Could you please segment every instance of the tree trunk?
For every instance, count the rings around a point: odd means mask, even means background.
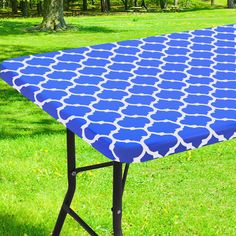
[[[108,11],[112,10],[111,9],[111,5],[110,0],[107,0],[107,3]]]
[[[234,0],[228,0],[227,3],[228,8],[234,8],[235,6]]]
[[[43,6],[42,1],[39,1],[37,4],[37,10],[38,16],[42,16],[43,12],[43,9],[42,4]]]
[[[37,27],[37,29],[42,30],[60,30],[68,28],[64,19],[63,12],[63,0],[44,0],[44,4],[43,19],[42,23]]]
[[[138,0],[134,0],[134,7],[138,7]]]
[[[167,5],[165,0],[160,0],[160,5],[161,9],[165,9]]]
[[[178,0],[174,0],[174,6],[176,6],[177,8],[178,4]],[[211,1],[212,1],[213,0],[211,0]]]
[[[144,7],[147,11],[147,7],[145,1],[146,0],[142,0],[141,3],[141,7]]]
[[[64,10],[69,11],[70,5],[70,1],[68,0],[64,0]]]
[[[109,4],[107,0],[101,0],[101,11],[104,12],[108,12],[109,10]]]
[[[128,9],[128,0],[125,0],[123,1],[126,12]]]
[[[33,4],[32,0],[30,0],[29,5],[31,10],[33,8]]]
[[[13,14],[17,14],[17,0],[11,0],[11,4],[12,12]]]
[[[28,4],[27,0],[22,1],[24,0],[20,1],[20,6],[21,12],[23,17],[25,17],[29,16],[28,8]]]
[[[211,6],[214,6],[215,5],[215,1],[213,0],[211,0]]]
[[[87,11],[87,0],[83,0],[83,11]]]

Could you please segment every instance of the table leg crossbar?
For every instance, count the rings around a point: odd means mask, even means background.
[[[122,198],[129,168],[129,164],[125,164],[124,174],[122,168],[122,163],[113,161],[94,165],[76,168],[75,141],[75,137],[74,133],[67,129],[67,147],[68,179],[68,189],[66,194],[55,225],[54,229],[52,233],[53,236],[59,236],[61,231],[67,214],[74,218],[90,235],[95,236],[99,235],[75,212],[70,207],[75,192],[76,186],[76,175],[81,172],[96,169],[113,166],[113,204],[112,208],[113,222],[113,226],[114,236],[122,236]]]

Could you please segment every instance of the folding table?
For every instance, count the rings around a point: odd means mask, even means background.
[[[222,141],[231,139],[236,136],[236,25],[233,24],[211,28],[144,38],[75,49],[47,53],[22,57],[5,61],[1,65],[1,77],[9,84],[61,123],[67,128],[68,189],[52,235],[59,235],[67,214],[71,215],[90,235],[98,235],[70,207],[76,186],[76,175],[80,172],[109,166],[113,166],[113,228],[115,236],[122,236],[121,220],[122,216],[122,195],[130,163],[147,161]],[[75,134],[80,137],[112,161],[105,163],[76,168],[75,157]],[[124,173],[121,164],[125,164]]]

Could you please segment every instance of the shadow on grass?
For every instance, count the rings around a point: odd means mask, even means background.
[[[74,27],[78,29],[75,31],[79,32],[94,33],[111,33],[118,32],[118,30],[113,30],[109,28],[100,26],[85,26],[79,25]]]
[[[21,218],[23,219],[22,222],[18,222],[20,221],[13,215],[5,214],[1,214],[0,212],[0,235],[14,236],[19,235],[42,236],[49,235],[50,233],[44,228],[40,226],[36,225],[32,225],[28,223],[27,219]]]
[[[216,10],[220,9],[224,9],[227,7],[220,6],[212,7],[208,6],[210,7],[205,7],[191,8],[186,8],[180,11],[183,12],[188,12],[203,11]]]
[[[4,82],[0,80],[0,105],[1,109],[0,118],[0,140],[9,139],[15,139],[21,137],[32,137],[38,135],[47,134],[64,133],[65,128],[61,125],[53,118],[34,104],[24,97],[19,93]]]
[[[29,34],[53,34],[58,33],[58,34],[70,32],[94,33],[101,33],[99,32],[106,33],[117,32],[117,30],[113,30],[109,28],[101,26],[84,26],[73,24],[74,25],[68,24],[69,27],[68,30],[64,31],[53,32],[53,31],[42,31],[31,30],[36,26],[38,25],[34,23],[35,22],[29,22],[29,20],[21,21],[14,21],[0,20],[0,36],[14,35]],[[39,20],[38,24],[41,22]]]
[[[23,18],[22,21],[13,21],[11,20],[9,21],[6,19],[2,20],[0,20],[0,36],[14,35],[18,35],[28,33],[26,30],[26,29],[34,27],[36,24],[32,23],[34,22],[30,22],[27,20],[23,21]]]
[[[40,53],[36,48],[27,46],[27,47],[15,45],[1,45],[0,43],[0,52],[1,50],[0,57],[0,62],[10,58],[21,57],[19,56],[24,56],[37,53]]]

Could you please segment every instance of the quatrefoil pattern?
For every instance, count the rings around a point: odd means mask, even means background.
[[[1,77],[13,87],[79,136],[107,157],[116,161],[129,163],[134,162],[142,162],[233,138],[236,137],[236,25],[226,25],[213,28],[197,30],[107,44],[29,56],[7,60],[1,64]]]

